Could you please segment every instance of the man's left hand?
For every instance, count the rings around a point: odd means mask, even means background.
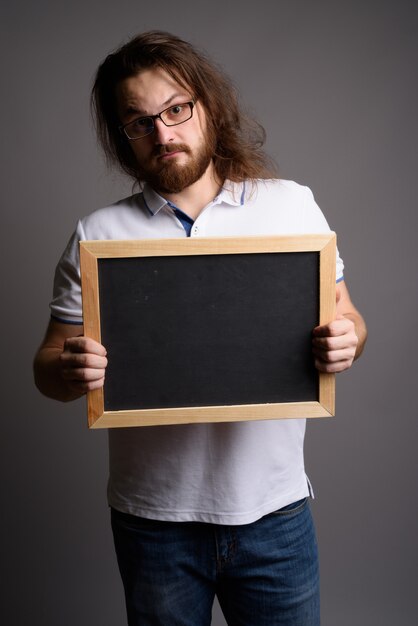
[[[325,325],[316,327],[313,332],[313,353],[315,357],[315,366],[320,372],[333,373],[341,372],[351,367],[355,357],[359,341],[356,331],[354,322],[343,315],[337,315],[336,319],[330,323]]]

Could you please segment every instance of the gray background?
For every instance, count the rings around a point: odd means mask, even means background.
[[[417,157],[417,10],[415,1],[320,1],[196,2],[164,0],[148,4],[130,0],[52,1],[16,2],[1,11],[2,94],[1,99],[2,314],[1,527],[2,598],[0,621],[8,626],[115,626],[124,624],[124,603],[111,540],[105,494],[107,471],[106,433],[87,431],[84,400],[65,406],[42,397],[32,385],[31,359],[46,327],[54,266],[79,216],[130,193],[132,184],[106,169],[96,146],[89,116],[89,92],[94,71],[107,53],[138,32],[151,28],[169,29],[209,52],[234,78],[249,108],[268,129],[268,150],[279,162],[283,176],[311,186],[333,229],[337,231],[352,297],[367,319],[370,333],[366,354],[353,370],[340,376],[337,383],[337,418],[309,423],[306,449],[307,469],[316,491],[314,507],[321,550],[323,626],[411,626],[417,615],[416,391],[417,385],[416,199]],[[212,624],[225,624],[216,605]]]

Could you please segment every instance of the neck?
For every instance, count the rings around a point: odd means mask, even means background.
[[[212,201],[219,191],[221,184],[216,179],[214,168],[212,162],[201,178],[197,181],[184,189],[178,193],[163,193],[161,194],[165,199],[170,201],[183,211],[194,220],[198,217],[202,210]]]

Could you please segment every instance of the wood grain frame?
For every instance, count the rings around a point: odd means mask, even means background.
[[[99,259],[113,258],[190,255],[245,254],[292,252],[319,252],[319,324],[325,324],[335,318],[336,242],[335,232],[330,234],[285,236],[230,238],[202,238],[120,241],[116,240],[80,241],[80,258],[83,304],[84,334],[101,343],[101,336],[98,267]],[[222,406],[206,406],[108,411],[104,410],[104,388],[87,393],[88,415],[89,428],[106,428],[193,423],[298,418],[328,417],[335,414],[335,375],[318,373],[319,385],[318,401]]]

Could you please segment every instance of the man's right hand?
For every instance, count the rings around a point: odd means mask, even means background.
[[[35,356],[34,365],[35,382],[39,390],[48,397],[63,401],[68,401],[78,398],[87,392],[102,387],[104,383],[105,371],[107,365],[106,350],[101,344],[94,340],[83,336],[81,325],[62,323],[51,319],[44,339]]]
[[[92,339],[81,336],[67,338],[64,343],[64,349],[59,358],[62,378],[67,382],[69,388],[80,395],[98,388],[102,387],[104,383],[105,371],[107,365],[106,350],[102,345]]]

